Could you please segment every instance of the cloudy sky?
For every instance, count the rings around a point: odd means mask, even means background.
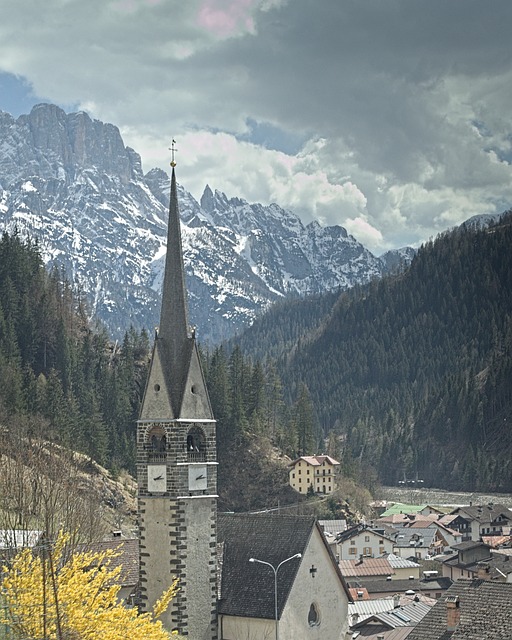
[[[512,4],[511,0],[223,0],[20,0],[2,3],[0,26],[0,109],[17,116],[43,101],[58,104],[67,111],[86,110],[92,117],[118,125],[126,143],[141,154],[145,172],[156,165],[168,169],[170,140],[177,139],[178,181],[198,199],[206,185],[252,202],[275,202],[298,213],[306,223],[315,217],[323,224],[340,224],[375,253],[425,240],[475,214],[501,212],[512,206]]]

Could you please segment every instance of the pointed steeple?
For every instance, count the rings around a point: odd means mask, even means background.
[[[194,333],[188,323],[188,310],[182,247],[174,158],[174,140],[173,152],[166,259],[164,276],[160,325],[157,332],[148,381],[141,411],[141,419],[213,419],[211,408],[202,370]]]
[[[167,244],[167,249],[163,287],[161,314],[160,319],[159,338],[166,341],[173,352],[181,347],[190,337],[190,331],[188,323],[188,315],[183,258],[178,201],[176,183],[175,170],[173,165],[172,169]]]
[[[172,411],[174,418],[180,417],[180,411],[194,342],[188,323],[188,315],[182,247],[175,171],[173,162],[172,170],[166,257],[164,276],[160,325],[157,335],[156,346],[159,353]]]

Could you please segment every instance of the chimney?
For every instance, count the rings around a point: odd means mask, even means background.
[[[477,579],[484,580],[490,580],[490,567],[488,563],[483,562],[479,562],[477,565]]]
[[[460,622],[460,614],[461,616],[459,597],[457,596],[446,596],[446,615],[447,631],[455,631],[458,626]]]
[[[393,600],[394,608],[399,608],[400,606],[400,595],[398,594],[394,594],[393,596]]]

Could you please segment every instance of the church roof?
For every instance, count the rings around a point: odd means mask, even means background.
[[[255,563],[248,562],[251,557],[270,563],[275,567],[284,560],[298,553],[303,555],[316,527],[330,555],[332,555],[319,526],[313,516],[286,516],[262,514],[218,514],[217,538],[223,548],[221,592],[218,610],[220,614],[268,619],[274,619],[274,575],[271,568]],[[295,580],[302,558],[289,561],[282,565],[278,572],[278,615],[281,615]],[[337,571],[349,599],[348,589],[333,559],[333,570]]]

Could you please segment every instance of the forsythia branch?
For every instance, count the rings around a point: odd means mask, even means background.
[[[60,532],[54,545],[44,544],[43,548],[35,551],[24,549],[15,556],[11,564],[3,567],[1,585],[4,608],[0,608],[0,623],[9,626],[17,638],[44,638],[48,640],[95,640],[100,637],[105,640],[169,640],[169,636],[158,619],[165,611],[178,589],[176,579],[156,604],[152,613],[139,614],[136,609],[125,607],[118,599],[120,566],[111,567],[112,559],[119,555],[110,550],[103,552],[79,552],[66,559],[65,550],[70,535]]]

